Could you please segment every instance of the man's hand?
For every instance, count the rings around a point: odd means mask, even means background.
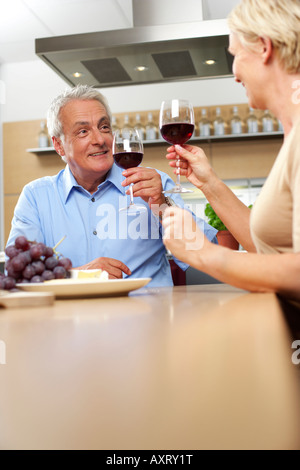
[[[131,275],[131,271],[125,264],[118,260],[112,258],[100,257],[80,267],[74,268],[75,269],[101,269],[109,273],[109,279],[122,279],[122,273],[127,275]]]
[[[148,203],[150,207],[153,205],[159,206],[165,203],[165,199],[162,193],[163,190],[161,178],[158,172],[154,169],[147,168],[141,167],[133,167],[135,168],[130,168],[122,173],[126,178],[122,183],[122,186],[128,186],[133,182],[133,197],[141,197],[144,201]],[[129,190],[127,190],[125,194],[129,194]]]

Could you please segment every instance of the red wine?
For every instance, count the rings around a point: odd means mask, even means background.
[[[193,133],[194,129],[194,124],[178,122],[174,123],[163,124],[160,130],[162,136],[168,143],[173,144],[177,144],[181,145],[188,141],[191,137]]]
[[[119,152],[121,153],[114,154],[114,160],[117,166],[121,168],[126,169],[134,167],[137,167],[142,161],[143,157],[143,153],[139,152]]]

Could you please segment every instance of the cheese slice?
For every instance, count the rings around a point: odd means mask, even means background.
[[[80,270],[73,269],[72,271],[71,269],[71,278],[74,279],[78,279],[95,278],[104,280],[108,280],[108,273],[102,269]]]

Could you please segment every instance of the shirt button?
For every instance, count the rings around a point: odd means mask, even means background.
[[[91,202],[95,202],[95,198],[93,197],[91,200]]]
[[[97,231],[93,231],[93,234],[96,235],[97,235]]]

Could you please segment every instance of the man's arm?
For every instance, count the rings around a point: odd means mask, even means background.
[[[12,222],[12,226],[6,246],[14,244],[15,240],[18,236],[23,235],[29,240],[45,243],[47,245],[49,244],[46,236],[43,232],[41,225],[38,208],[34,196],[29,187],[25,187],[22,192],[16,206]],[[122,278],[123,274],[130,275],[131,273],[130,269],[122,262],[112,258],[100,257],[77,268],[78,269],[101,269],[107,271],[110,279]],[[73,263],[72,256],[70,257],[70,258]]]
[[[38,215],[36,206],[33,200],[30,196],[30,194],[26,187],[25,187],[21,193],[15,208],[11,226],[11,228],[6,246],[12,245],[17,237],[21,235],[25,236],[28,240],[33,241],[46,242],[41,229],[40,221]]]

